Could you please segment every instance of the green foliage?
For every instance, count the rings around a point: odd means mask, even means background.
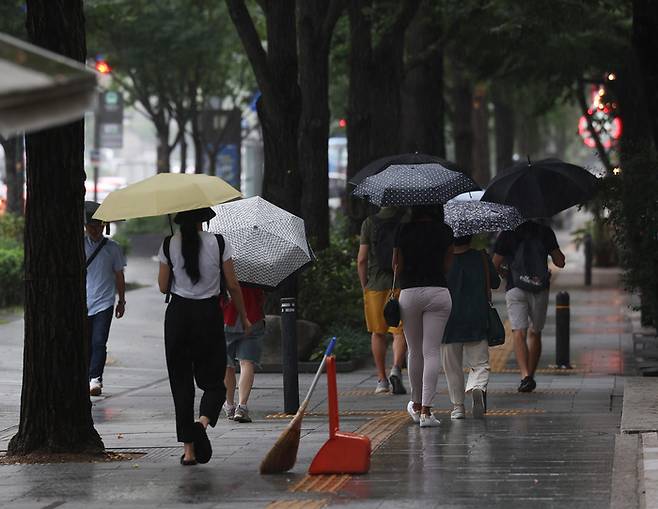
[[[25,223],[23,216],[7,213],[0,216],[0,248],[8,248],[23,247],[23,236]]]
[[[24,295],[24,259],[22,247],[6,248],[0,247],[0,307],[4,307],[12,305],[22,304]]]
[[[620,263],[624,270],[624,282],[627,289],[639,292],[642,302],[643,320],[645,324],[658,324],[658,201],[656,197],[658,193],[658,166],[655,153],[645,150],[636,150],[634,156],[622,164],[622,174],[606,178],[606,187],[604,193],[604,204],[611,211],[607,220],[613,228],[615,242],[619,249]]]
[[[311,355],[309,360],[314,361],[321,360],[332,337],[336,336],[337,340],[333,353],[338,361],[346,361],[362,359],[366,357],[370,354],[370,335],[362,328],[355,328],[340,323],[329,326],[327,330],[328,335],[323,340],[318,350]]]
[[[0,31],[17,38],[26,39],[25,20],[25,0],[3,0],[0,4]]]
[[[358,276],[356,260],[358,249],[358,237],[348,235],[345,220],[339,220],[330,237],[330,247],[316,254],[318,260],[301,275],[298,296],[298,311],[300,318],[313,321],[319,324],[324,332],[329,332],[329,327],[336,324],[358,329],[364,327],[362,292]]]
[[[128,236],[138,234],[152,233],[163,234],[170,234],[170,229],[169,222],[166,216],[156,216],[152,217],[148,217],[131,219],[126,221],[120,225],[120,232]]]

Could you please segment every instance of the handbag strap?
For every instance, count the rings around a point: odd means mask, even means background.
[[[492,293],[490,285],[490,274],[487,254],[483,251],[481,251],[481,255],[483,263],[484,268],[485,280],[486,295],[487,299],[490,304],[492,303]]]
[[[389,294],[389,298],[391,298],[395,293],[395,287],[397,272],[397,263],[394,267],[393,278],[392,286],[390,291]]]
[[[106,245],[108,241],[108,237],[103,237],[99,244],[91,255],[86,261],[86,264],[85,266],[87,269],[99,253],[102,248]]]

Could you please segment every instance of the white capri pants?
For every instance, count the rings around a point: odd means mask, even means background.
[[[450,343],[442,345],[442,353],[443,367],[446,377],[451,402],[455,405],[464,405],[465,394],[477,388],[486,391],[490,373],[489,358],[489,349],[487,339],[482,341]],[[469,367],[468,381],[465,388],[463,366]]]
[[[452,303],[448,288],[438,287],[416,287],[402,290],[399,298],[401,314],[408,348],[408,372],[411,389],[411,400],[415,403],[420,403],[424,406],[430,407],[436,393],[441,361],[441,345],[445,327],[450,315]]]

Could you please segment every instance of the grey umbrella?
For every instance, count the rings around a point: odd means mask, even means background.
[[[448,169],[436,162],[426,164],[402,165],[392,165],[379,173],[366,178],[356,186],[353,195],[363,198],[378,206],[394,206],[407,207],[411,206],[444,204],[453,197],[461,193],[480,189],[478,185],[469,177],[462,173]]]
[[[209,223],[208,231],[222,234],[234,249],[233,259],[238,280],[244,284],[257,286],[267,289],[273,289],[280,285],[286,278],[304,268],[314,260],[314,255],[306,239],[303,220],[259,197],[254,197],[227,203],[211,207],[217,214]]]
[[[486,232],[494,232],[504,230],[513,230],[525,221],[516,207],[505,205],[474,200],[468,201],[454,199],[444,205],[445,221],[452,229],[456,238]]]

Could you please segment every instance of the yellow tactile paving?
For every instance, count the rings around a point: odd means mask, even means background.
[[[271,503],[266,506],[267,509],[321,509],[327,505],[327,499],[322,499],[320,500],[282,500],[276,501]]]
[[[352,411],[340,412],[338,416],[345,417],[376,417],[399,418],[403,418],[403,423],[408,419],[408,415],[406,411],[402,410],[363,410],[361,411]],[[544,413],[544,410],[534,409],[499,409],[491,408],[487,410],[487,416],[510,415],[520,415],[528,413]],[[265,419],[288,419],[292,416],[281,413],[267,415]],[[443,408],[433,408],[433,414],[444,415],[450,414],[453,409]],[[306,417],[324,417],[328,416],[328,412],[310,412],[305,414]],[[376,425],[381,426],[387,423],[383,421]],[[516,391],[510,391],[511,394],[516,394]],[[361,432],[359,429],[357,432]]]
[[[343,474],[339,475],[307,475],[296,484],[289,489],[290,492],[311,492],[336,493],[351,479],[351,475],[347,474]]]

